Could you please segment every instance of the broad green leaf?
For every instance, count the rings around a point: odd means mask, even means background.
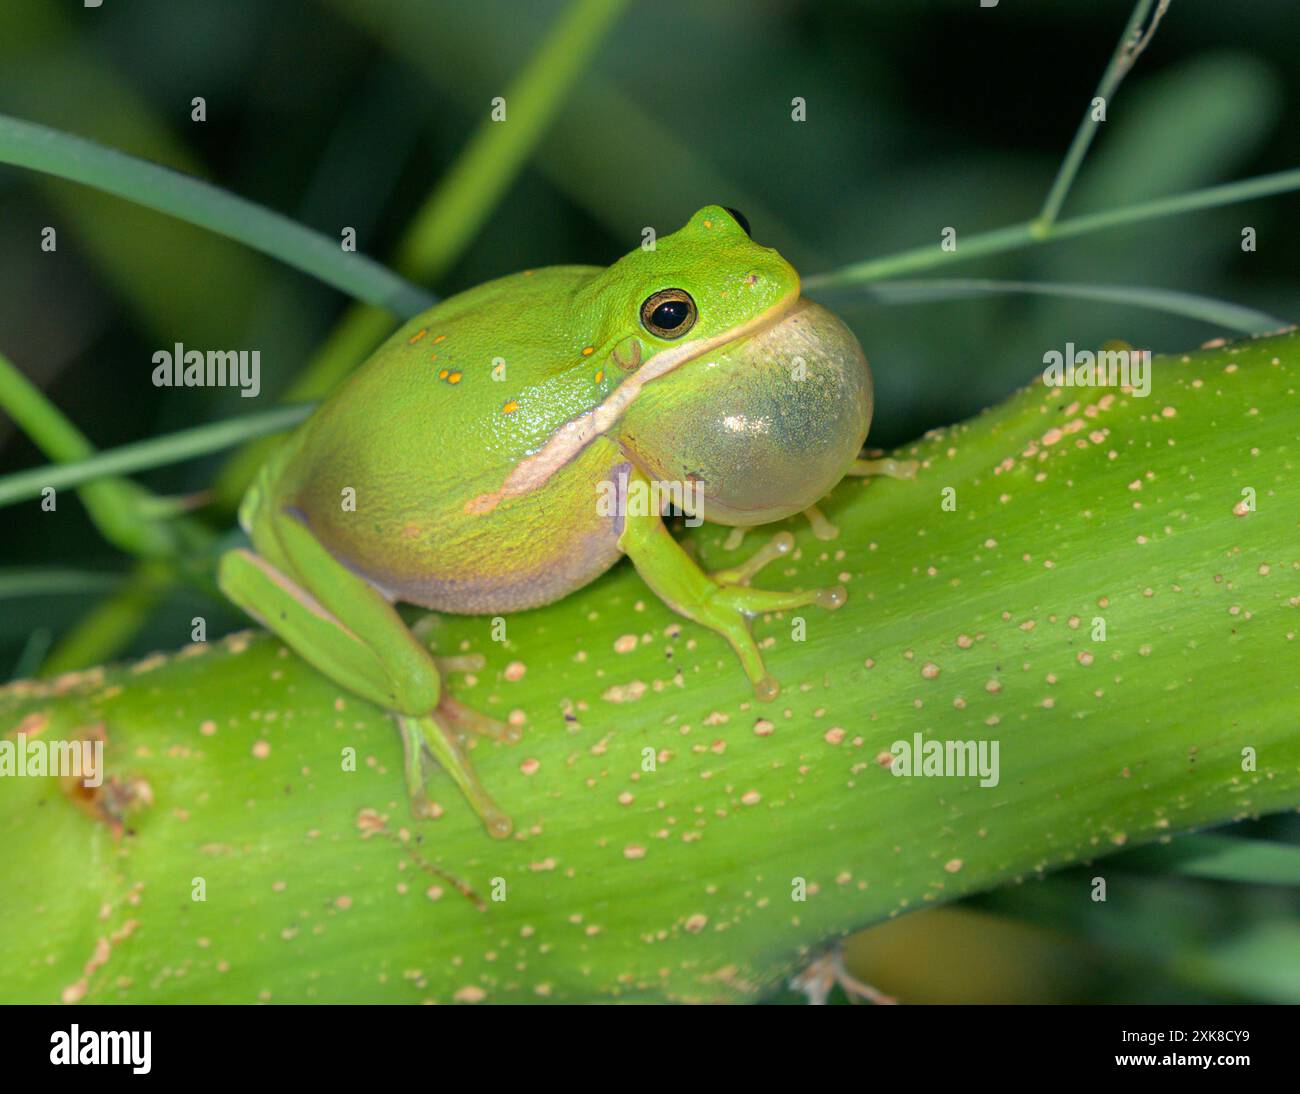
[[[899,454],[922,461],[916,481],[846,480],[822,506],[839,538],[822,542],[797,525],[798,551],[760,576],[765,586],[848,584],[844,609],[792,617],[755,621],[784,692],[774,703],[756,703],[722,640],[674,617],[625,565],[560,604],[507,618],[508,643],[493,644],[487,619],[439,617],[427,633],[440,652],[482,652],[487,668],[450,684],[465,703],[525,722],[520,745],[476,747],[477,769],[517,822],[513,840],[491,842],[444,777],[435,786],[443,817],[416,823],[405,802],[399,742],[386,716],[334,688],[268,637],[237,636],[170,656],[0,690],[0,733],[48,740],[103,733],[110,787],[76,803],[54,779],[0,778],[0,961],[4,1001],[269,1001],[750,1000],[779,985],[828,942],[875,921],[1188,830],[1300,805],[1300,534],[1300,339],[1293,333],[1157,359],[1150,397],[1114,389],[1031,387],[973,421],[928,436]],[[998,742],[998,785],[966,777],[895,777],[882,759],[916,733],[928,740]],[[685,535],[707,566],[736,561],[762,540],[728,551],[725,530],[704,526]],[[357,749],[357,771],[342,770],[345,748]]]

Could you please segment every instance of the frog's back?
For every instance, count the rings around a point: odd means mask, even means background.
[[[288,441],[274,468],[276,498],[303,519],[329,551],[393,597],[442,610],[471,613],[517,610],[559,598],[601,573],[619,556],[612,521],[596,518],[596,484],[609,477],[621,457],[608,441],[593,445],[557,474],[544,491],[509,500],[487,514],[467,511],[472,499],[499,489],[519,459],[541,447],[558,426],[597,404],[613,379],[583,365],[588,333],[572,294],[597,271],[587,267],[555,267],[492,281],[450,299],[407,323],[344,383]]]

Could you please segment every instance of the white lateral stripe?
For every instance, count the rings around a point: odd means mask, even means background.
[[[791,300],[781,302],[739,327],[700,341],[683,343],[661,351],[625,380],[598,406],[563,424],[539,451],[519,461],[498,490],[477,496],[466,503],[465,512],[483,515],[493,510],[504,498],[526,494],[545,484],[552,475],[572,459],[596,437],[605,433],[613,426],[648,383],[719,346],[742,338],[775,321],[796,305],[800,298],[796,293]]]

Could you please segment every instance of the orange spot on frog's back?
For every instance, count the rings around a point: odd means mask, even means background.
[[[422,339],[428,333],[426,328],[422,328],[410,337],[407,344],[414,344]]]
[[[519,406],[518,402],[514,400],[510,400],[505,403],[502,408],[502,413],[509,414],[516,412]]]

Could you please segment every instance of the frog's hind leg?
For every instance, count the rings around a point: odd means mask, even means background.
[[[748,562],[710,575],[701,570],[672,537],[657,514],[628,515],[619,542],[651,589],[679,614],[704,625],[726,638],[737,654],[758,698],[767,701],[779,694],[779,685],[765,668],[749,624],[752,615],[814,605],[833,610],[843,604],[847,596],[843,586],[799,592],[788,592],[751,589],[745,584],[767,563],[790,552],[795,542],[788,532],[779,533]]]
[[[218,579],[223,592],[234,603],[273,632],[323,674],[371,702],[387,708],[392,706],[392,689],[384,664],[363,642],[309,594],[259,556],[243,548],[227,552],[220,560]]]
[[[454,730],[439,717],[428,715],[408,715],[396,713],[395,717],[403,738],[408,789],[417,812],[427,815],[430,811],[424,781],[422,748],[428,750],[453,780],[479,816],[492,836],[501,839],[511,834],[512,821],[496,804],[480,783],[469,759],[461,745]]]
[[[348,689],[393,713],[398,719],[408,759],[408,785],[422,784],[418,750],[411,754],[415,735],[460,787],[494,836],[509,835],[511,823],[480,786],[456,735],[457,726],[490,733],[495,721],[469,718],[462,707],[443,692],[436,660],[412,633],[393,606],[374,587],[333,558],[294,514],[262,510],[257,516],[252,538],[262,557],[243,550],[228,552],[221,560],[219,581],[227,596],[265,624],[311,664]]]

